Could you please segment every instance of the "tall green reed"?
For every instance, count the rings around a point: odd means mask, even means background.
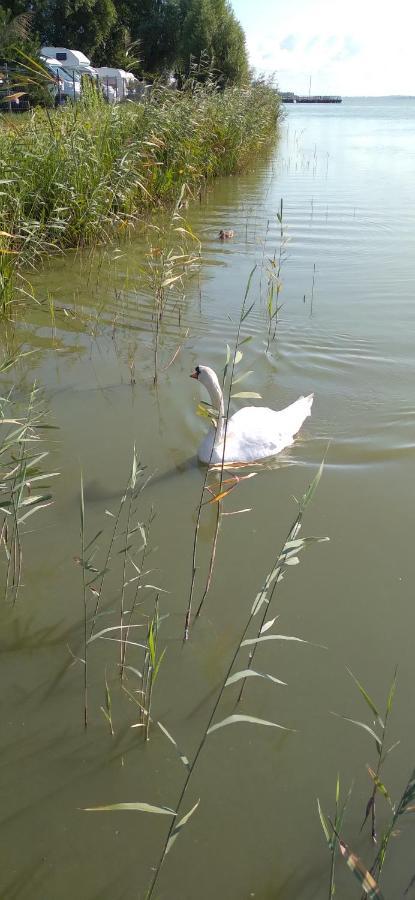
[[[275,91],[267,85],[253,84],[246,87],[220,91],[213,85],[198,85],[195,89],[172,92],[156,86],[148,103],[109,105],[95,92],[77,104],[51,111],[39,108],[0,131],[0,214],[2,225],[0,303],[4,310],[14,296],[18,274],[43,256],[70,247],[101,244],[142,220],[147,211],[166,203],[174,205],[185,183],[196,192],[202,189],[208,178],[241,169],[260,148],[275,139],[280,113],[279,101]]]
[[[154,893],[163,864],[177,837],[199,806],[200,799],[177,821],[184,800],[201,754],[209,735],[224,727],[239,723],[253,724],[281,729],[287,731],[292,731],[293,729],[273,721],[266,720],[244,713],[233,714],[215,722],[215,718],[226,688],[245,678],[249,675],[260,677],[275,684],[286,684],[271,674],[242,670],[233,672],[237,658],[242,648],[252,642],[247,638],[257,605],[256,597],[223,678],[207,722],[191,762],[179,747],[174,738],[160,722],[158,723],[162,731],[174,746],[186,771],[185,779],[174,810],[169,807],[150,805],[141,801],[133,802],[125,802],[95,807],[89,807],[84,811],[108,811],[133,810],[155,814],[164,814],[170,816],[171,820],[156,867],[150,881],[146,895],[146,900],[150,900]],[[321,476],[321,467],[304,495],[303,511],[310,501]],[[293,636],[274,634],[268,634],[267,640],[287,640],[306,643],[303,639]],[[275,569],[273,564],[265,583],[272,579]],[[279,560],[281,556],[282,550],[278,555]]]
[[[279,210],[277,214],[277,219],[279,226],[279,240],[278,251],[275,250],[272,258],[268,259],[267,274],[267,300],[266,300],[268,324],[267,344],[266,348],[268,352],[271,342],[275,340],[278,321],[278,315],[281,309],[280,300],[280,293],[282,288],[281,271],[287,256],[287,246],[290,239],[285,230],[283,216],[283,200],[281,197]]]
[[[336,853],[339,852],[363,890],[363,900],[367,897],[381,900],[382,894],[379,883],[392,836],[396,833],[396,828],[402,821],[401,817],[415,809],[415,769],[411,774],[399,800],[394,802],[381,774],[384,765],[399,741],[387,746],[387,730],[396,689],[397,669],[395,671],[387,697],[385,712],[381,714],[378,706],[358,679],[348,670],[375,721],[373,725],[344,715],[339,716],[365,732],[374,741],[377,757],[375,767],[366,766],[372,784],[370,796],[366,804],[360,831],[361,832],[369,818],[371,823],[371,836],[373,844],[379,846],[372,862],[368,867],[342,838],[342,829],[345,810],[350,797],[350,792],[340,810],[339,801],[339,781],[336,790],[336,806],[334,822],[324,814],[318,801],[318,810],[323,831],[331,853],[331,866],[328,899],[335,895],[335,884],[334,877]],[[378,839],[376,813],[378,797],[382,797],[390,811],[389,818]],[[405,892],[407,893],[415,881],[413,875]]]
[[[0,448],[0,546],[5,558],[4,598],[15,603],[18,597],[21,586],[23,561],[23,547],[26,524],[31,517],[42,509],[51,505],[53,501],[48,482],[59,474],[58,472],[44,472],[43,463],[50,452],[43,449],[45,439],[44,431],[55,427],[47,422],[48,411],[44,400],[38,387],[34,384],[27,402],[27,407],[21,412],[13,392],[0,400],[0,425],[7,429]],[[14,359],[3,365],[3,371],[15,363]]]
[[[82,656],[71,654],[83,667],[83,720],[86,728],[89,721],[88,693],[91,645],[95,642],[115,642],[118,646],[118,661],[112,660],[118,671],[121,685],[126,694],[140,708],[141,722],[148,741],[151,716],[151,704],[154,684],[160,667],[162,656],[158,655],[157,644],[160,623],[163,617],[159,613],[159,595],[165,590],[161,587],[147,582],[152,570],[147,568],[147,561],[150,554],[149,535],[154,516],[152,508],[143,522],[139,516],[139,502],[151,477],[139,461],[134,447],[130,474],[115,514],[106,509],[106,516],[114,522],[107,536],[104,526],[88,540],[83,478],[81,474],[80,505],[80,556],[74,560],[82,569],[83,643]],[[107,658],[105,669],[105,707],[100,707],[113,731],[112,702],[107,675],[109,662]],[[137,701],[135,694],[125,683],[131,673],[142,681],[141,700]],[[130,664],[128,650],[142,652],[141,670],[137,668],[137,663]],[[132,638],[136,628],[146,630],[147,638],[141,642]],[[118,603],[118,623],[114,622],[115,613],[107,609],[108,604],[113,605],[114,596]],[[103,616],[110,617],[110,624],[100,628],[100,622]],[[155,599],[149,613],[145,607],[150,596]],[[110,599],[106,598],[107,587]]]
[[[185,198],[189,193],[187,185],[183,184],[173,212],[161,226],[152,225],[150,233],[152,239],[146,255],[146,263],[139,268],[145,286],[154,298],[153,325],[154,339],[154,357],[153,384],[157,384],[160,372],[167,370],[177,357],[181,345],[166,363],[160,364],[160,346],[162,323],[167,311],[171,314],[177,314],[179,328],[181,324],[181,311],[184,300],[184,288],[186,280],[194,273],[200,261],[200,241],[186,222],[180,212]],[[155,236],[157,240],[156,246],[153,242]]]
[[[203,481],[197,509],[193,541],[191,578],[184,627],[184,642],[189,638],[194,594],[196,581],[198,540],[200,524],[207,491],[211,496],[207,503],[216,503],[216,520],[211,549],[211,554],[205,586],[196,611],[196,619],[200,614],[205,600],[210,588],[216,555],[218,536],[223,514],[222,501],[245,477],[235,475],[227,481],[228,486],[223,489],[225,468],[224,459],[230,404],[232,398],[245,397],[260,397],[257,393],[247,392],[232,394],[233,385],[242,380],[249,372],[235,380],[234,376],[235,368],[244,356],[240,348],[250,340],[250,336],[241,337],[242,326],[253,308],[254,302],[247,309],[247,302],[256,265],[254,266],[248,278],[237,327],[233,353],[228,345],[222,380],[222,391],[227,384],[227,397],[224,415],[225,425],[223,443],[223,454],[220,466],[215,466],[216,473],[219,467],[219,482],[209,484],[210,468],[210,461],[206,469]],[[201,414],[207,417],[216,431],[219,426],[219,410],[213,410],[208,404],[202,402],[198,408]]]

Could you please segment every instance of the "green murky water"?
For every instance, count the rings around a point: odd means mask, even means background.
[[[297,729],[297,734],[243,724],[223,729],[207,738],[181,812],[201,803],[165,863],[154,895],[167,900],[273,898],[308,900],[327,897],[329,857],[316,811],[316,796],[331,814],[338,771],[344,791],[355,781],[343,835],[367,862],[372,858],[368,835],[357,836],[371,787],[365,765],[377,763],[374,743],[364,731],[330,715],[330,710],[374,724],[344,667],[349,666],[383,708],[396,663],[400,671],[388,742],[401,741],[384,768],[384,780],[397,798],[414,766],[415,732],[412,713],[414,607],[413,580],[415,397],[414,393],[415,157],[415,100],[354,100],[337,107],[290,108],[277,152],[244,175],[215,182],[202,204],[190,206],[185,215],[202,242],[202,263],[186,282],[180,302],[168,301],[160,338],[158,388],[153,387],[154,341],[151,298],[140,277],[146,245],[141,237],[91,257],[87,253],[56,260],[33,281],[38,298],[53,297],[57,311],[55,335],[48,315],[41,307],[20,337],[37,352],[18,369],[17,395],[24,398],[35,378],[44,391],[57,430],[46,437],[53,468],[62,472],[53,485],[55,504],[37,517],[37,530],[24,538],[24,577],[17,607],[1,609],[1,897],[43,900],[142,898],[167,832],[168,817],[131,813],[84,813],[83,806],[137,800],[175,807],[186,774],[172,746],[155,725],[148,745],[130,725],[137,720],[134,704],[119,688],[119,645],[97,640],[90,650],[89,730],[83,731],[83,667],[70,656],[82,653],[81,570],[72,561],[79,553],[79,478],[84,472],[88,537],[112,523],[105,510],[114,512],[129,473],[133,444],[153,477],[143,493],[139,513],[142,521],[155,509],[150,538],[149,581],[170,591],[161,595],[160,647],[167,647],[154,692],[153,712],[192,759],[254,598],[297,512],[292,497],[302,495],[330,443],[323,479],[305,518],[304,534],[330,535],[330,542],[311,547],[281,585],[274,605],[277,633],[295,635],[327,649],[273,640],[260,646],[254,666],[287,682],[286,688],[251,678],[240,711]],[[251,512],[223,520],[212,587],[188,645],[181,642],[190,581],[196,511],[204,474],[194,457],[206,424],[194,414],[201,390],[188,376],[198,362],[222,369],[226,343],[232,344],[248,275],[256,262],[250,297],[256,302],[242,332],[251,336],[238,369],[254,372],[240,388],[260,392],[266,405],[282,408],[302,393],[316,392],[313,413],[281,467],[265,469],[227,497],[225,510],[251,507]],[[281,311],[275,340],[267,353],[266,268],[280,244],[280,227],[275,218],[282,197],[284,234],[290,237],[282,268]],[[409,818],[402,836],[393,842],[385,872],[385,896],[395,897],[410,881],[413,825]],[[196,600],[202,591],[214,528],[214,509],[208,508],[202,519]],[[122,573],[120,556],[109,576],[102,627],[116,622]],[[359,888],[339,862],[338,897],[359,896]],[[105,704],[105,668],[112,693],[114,737],[99,707]],[[227,689],[217,719],[233,714],[236,688]],[[221,226],[236,230],[233,241],[221,244],[216,237]],[[141,668],[141,651],[131,646],[129,662]],[[386,820],[387,806],[379,801],[379,825]],[[145,611],[151,608],[151,592],[143,593]]]

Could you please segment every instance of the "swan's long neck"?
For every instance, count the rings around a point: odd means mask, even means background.
[[[219,410],[218,422],[214,442],[214,447],[218,446],[223,440],[225,432],[225,420],[223,394],[220,385],[216,377],[212,379],[206,385],[211,401],[213,407]]]

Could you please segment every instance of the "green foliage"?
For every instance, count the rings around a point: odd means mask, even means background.
[[[28,117],[13,117],[0,132],[0,178],[3,183],[0,195],[0,304],[5,312],[9,310],[21,271],[36,264],[40,254],[93,243],[115,229],[123,233],[141,211],[163,203],[175,202],[185,182],[194,193],[200,190],[207,178],[240,170],[256,152],[275,138],[280,108],[276,92],[262,83],[245,89],[231,88],[221,92],[209,84],[180,92],[155,88],[147,104],[108,105],[95,92],[74,106],[50,112],[38,108]]]
[[[33,15],[29,12],[18,12],[14,15],[10,9],[6,9],[0,5],[0,53],[1,77],[6,84],[8,93],[12,94],[16,91],[23,93],[24,99],[29,100],[31,105],[41,104],[47,106],[53,106],[53,98],[47,86],[50,79],[45,72],[46,78],[38,77],[33,77],[33,73],[26,70],[27,57],[34,60],[39,56],[40,45],[32,29]],[[5,68],[5,63],[7,63],[7,74]]]
[[[248,78],[248,65],[244,33],[235,16],[228,0],[122,0],[118,3],[113,0],[7,0],[7,5],[0,2],[0,32],[9,30],[9,21],[14,19],[16,26],[26,28],[26,40],[33,33],[38,48],[41,44],[71,47],[82,51],[92,58],[96,65],[113,64],[134,69],[128,63],[128,47],[138,41],[140,46],[139,59],[135,61],[135,70],[139,71],[139,60],[145,72],[154,74],[172,70],[188,75],[194,59],[207,58],[222,84],[241,83]],[[6,20],[8,27],[2,26],[2,18]]]
[[[199,59],[202,55],[210,61],[216,76],[221,83],[241,83],[248,79],[248,64],[244,33],[227,0],[182,0],[183,21],[179,49],[179,63],[186,74],[190,72],[192,57]]]
[[[21,44],[25,44],[29,40],[30,32],[30,15],[23,13],[14,16],[11,11],[0,5],[0,56],[4,57],[8,55],[15,46]]]
[[[187,8],[184,15],[180,45],[180,61],[184,71],[189,74],[191,62],[192,57],[199,59],[204,54],[210,61],[213,57],[213,39],[215,28],[215,18],[210,0],[187,0],[183,5],[183,9]]]
[[[215,66],[219,71],[223,81],[240,84],[248,79],[248,64],[244,32],[227,2],[217,23],[213,41],[213,46]]]
[[[116,7],[113,0],[60,0],[42,0],[29,5],[35,9],[35,26],[39,32],[43,43],[47,43],[51,45],[71,47],[80,50],[90,56],[104,43],[117,19]]]

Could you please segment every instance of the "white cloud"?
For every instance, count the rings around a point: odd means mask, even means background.
[[[395,0],[393,8],[382,6],[378,0],[349,0],[341,6],[329,0],[291,0],[289,7],[281,3],[281,7],[272,0],[233,0],[233,7],[245,30],[251,62],[260,71],[276,72],[281,89],[307,94],[311,75],[313,93],[367,94],[415,93],[415,70],[412,47],[415,22],[415,6],[408,0]]]

